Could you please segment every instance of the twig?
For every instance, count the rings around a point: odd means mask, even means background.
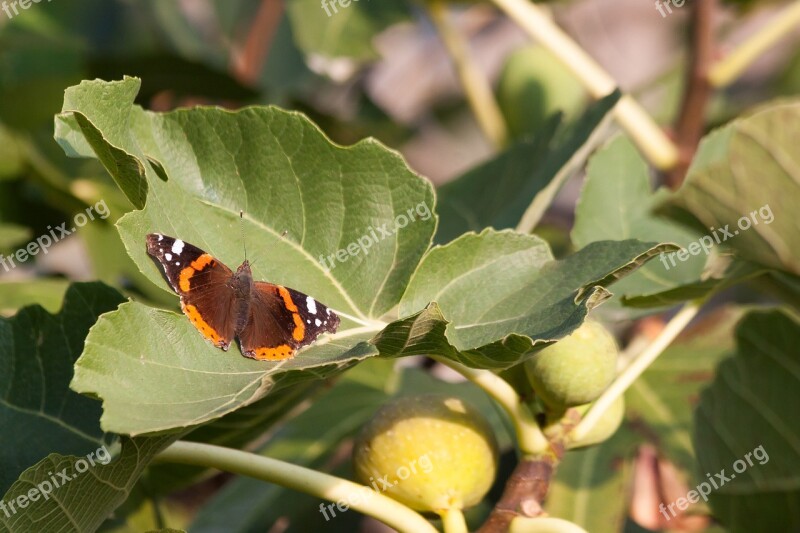
[[[526,31],[529,35],[552,53],[566,66],[570,69],[594,98],[598,99],[611,93],[617,86],[615,80],[596,63],[585,51],[551,20],[544,13],[539,7],[527,0],[492,0],[495,4]],[[614,115],[619,123],[628,133],[646,157],[659,169],[666,170],[676,164],[678,159],[678,150],[674,144],[641,106],[629,95],[623,95],[614,110]]]
[[[685,176],[705,129],[705,112],[708,100],[712,92],[712,88],[708,80],[708,74],[714,55],[714,17],[717,6],[717,0],[698,0],[693,4],[692,19],[691,48],[682,103],[675,129],[680,161],[667,174],[665,178],[668,185],[673,189],[679,188]]]
[[[157,456],[157,461],[208,467],[244,475],[279,485],[333,502],[345,501],[352,508],[362,513],[373,517],[402,532],[417,533],[436,533],[436,529],[423,517],[409,508],[390,498],[367,487],[334,476],[253,453],[197,442],[177,441]],[[364,497],[364,491],[370,491],[369,497]]]
[[[790,5],[774,16],[773,20],[750,37],[731,53],[711,67],[708,78],[712,86],[719,88],[727,86],[740,76],[742,72],[767,50],[786,35],[795,30],[800,23],[800,2],[794,0]]]
[[[250,85],[255,84],[263,68],[269,53],[271,44],[279,26],[283,9],[283,2],[274,0],[262,0],[245,42],[243,49],[237,53],[235,51],[232,60],[232,71],[242,81]]]
[[[485,136],[497,148],[503,147],[507,140],[508,134],[504,118],[495,99],[488,79],[483,75],[472,61],[468,52],[468,43],[459,33],[449,20],[446,5],[442,0],[431,0],[429,7],[429,14],[450,56],[468,102]]]

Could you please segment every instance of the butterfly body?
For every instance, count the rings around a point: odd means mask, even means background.
[[[173,289],[181,298],[181,308],[198,331],[217,347],[227,351],[235,338],[239,339],[243,355],[258,360],[280,360],[292,358],[298,349],[312,343],[322,332],[335,333],[340,321],[339,317],[325,306],[307,295],[283,286],[254,280],[249,262],[245,260],[235,272],[214,257],[189,243],[161,234],[148,234],[147,239],[147,251],[159,264]]]

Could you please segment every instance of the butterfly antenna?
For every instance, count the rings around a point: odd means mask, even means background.
[[[247,259],[247,254],[246,245],[245,234],[243,218],[243,210],[240,210],[240,220],[241,236],[244,250],[244,254],[245,262]]]

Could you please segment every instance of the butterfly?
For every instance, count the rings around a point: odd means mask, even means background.
[[[322,332],[335,333],[340,323],[339,317],[327,307],[311,297],[293,289],[271,283],[253,280],[250,263],[246,259],[235,272],[213,256],[193,245],[166,235],[156,233],[147,235],[147,253],[160,264],[173,290],[180,296],[182,310],[199,332],[217,347],[227,352],[234,339],[238,337],[243,355],[256,360],[276,361],[293,358],[298,349],[313,343]]]

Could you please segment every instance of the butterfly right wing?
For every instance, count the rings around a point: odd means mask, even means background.
[[[234,338],[236,300],[234,292],[228,283],[233,274],[229,268],[209,254],[190,244],[162,234],[148,234],[147,239],[147,253],[159,263],[166,278],[175,292],[180,295],[182,310],[200,333],[217,347],[227,350]]]
[[[339,317],[325,306],[307,295],[286,287],[265,282],[256,282],[251,303],[249,319],[244,329],[239,335],[244,355],[258,360],[270,360],[274,361],[292,358],[298,349],[311,343],[321,334],[326,332],[334,333],[339,326]]]

